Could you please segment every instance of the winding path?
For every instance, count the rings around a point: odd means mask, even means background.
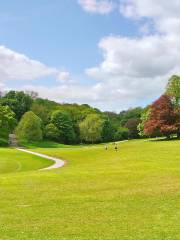
[[[52,157],[42,154],[34,152],[24,149],[20,148],[16,148],[17,150],[27,153],[41,157],[47,159],[54,161],[54,164],[48,167],[41,169],[38,170],[41,171],[55,169],[63,167],[65,165],[65,161],[62,160],[57,158]]]
[[[17,150],[30,154],[34,155],[47,159],[54,161],[54,164],[48,167],[41,169],[38,170],[41,171],[55,169],[63,167],[65,165],[65,161],[62,161],[64,160],[58,158],[52,157],[42,154],[34,152],[21,148],[16,148]],[[117,143],[125,142],[129,140],[125,140],[124,141],[120,141]]]

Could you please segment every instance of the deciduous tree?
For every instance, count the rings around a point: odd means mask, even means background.
[[[11,132],[12,134],[13,129],[14,129],[17,122],[15,118],[15,113],[11,111],[11,109],[7,106],[0,106],[0,138],[5,140],[6,141],[8,140],[8,136]],[[1,139],[0,141],[0,146],[1,144]]]
[[[150,113],[149,120],[145,123],[144,130],[145,134],[150,136],[155,135],[157,136],[161,134],[162,135],[167,136],[167,138],[169,138],[171,134],[175,134],[176,132],[178,135],[178,128],[179,122],[177,112],[174,110],[172,102],[170,97],[166,95],[163,95],[156,101],[151,105],[150,109]]]
[[[25,112],[29,111],[32,103],[32,98],[28,95],[21,91],[22,92],[14,91],[10,91],[2,98],[1,99],[0,104],[4,106],[9,106],[10,108],[16,115],[17,120],[21,120],[20,119]]]
[[[58,141],[58,138],[59,140],[61,134],[60,133],[60,132],[56,126],[52,123],[51,123],[47,125],[46,124],[45,131],[45,137],[50,140],[53,140]]]
[[[80,136],[82,141],[94,143],[95,142],[101,141],[102,134],[103,122],[102,118],[97,114],[89,114],[80,124]]]
[[[42,122],[40,118],[32,112],[30,111],[28,112],[26,112],[22,117],[16,129],[16,134],[19,140],[36,141],[42,140],[43,136],[42,131]]]
[[[52,123],[56,126],[59,131],[59,136],[60,134],[59,140],[60,142],[69,144],[70,143],[74,143],[75,139],[75,133],[73,127],[72,119],[71,119],[69,114],[65,112],[58,110],[54,112],[53,111],[51,118],[51,123]]]
[[[176,108],[180,108],[180,77],[175,75],[173,76],[169,79],[169,80],[166,91],[166,94],[170,96],[171,97],[174,104]]]

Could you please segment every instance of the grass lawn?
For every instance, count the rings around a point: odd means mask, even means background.
[[[180,141],[152,141],[152,142],[141,140],[120,143],[118,152],[115,152],[111,144],[107,152],[105,151],[103,145],[87,147],[72,147],[68,148],[62,147],[51,147],[47,148],[31,146],[34,151],[61,158],[67,161],[66,166],[60,169],[42,172],[34,171],[24,171],[41,168],[50,162],[49,161],[10,149],[0,149],[0,191],[1,195],[0,200],[0,240],[27,240],[35,240],[180,240]],[[22,164],[21,172],[17,172],[16,160]]]
[[[53,161],[52,161],[31,155],[29,155],[25,153],[19,152],[18,150],[6,148],[0,148],[0,174],[11,173],[20,172],[25,171],[36,170],[47,167],[53,164]],[[1,178],[1,174],[0,176]]]

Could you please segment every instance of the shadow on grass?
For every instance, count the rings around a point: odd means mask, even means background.
[[[51,141],[40,141],[38,142],[21,142],[20,145],[22,147],[29,148],[27,149],[38,148],[69,148],[76,147],[78,146],[67,145],[58,143]]]
[[[158,138],[150,139],[147,141],[154,142],[159,142],[166,141],[164,142],[175,141],[180,140],[179,138],[175,137],[169,138],[169,139],[165,137],[161,137],[163,138]]]

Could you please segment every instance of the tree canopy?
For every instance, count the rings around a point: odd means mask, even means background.
[[[180,106],[180,77],[175,75],[173,75],[169,80],[166,90],[166,94],[170,96],[171,97],[173,102],[175,105],[175,106],[179,108]]]
[[[12,130],[13,131],[15,127],[17,122],[15,118],[15,113],[11,111],[11,109],[7,106],[0,106],[0,146],[1,144],[2,139],[7,142],[8,141],[8,137],[11,132],[12,134]]]
[[[42,127],[42,122],[40,118],[31,111],[27,112],[22,116],[22,117],[16,129],[16,134],[19,140],[24,141],[22,140],[31,141],[37,141],[42,140],[43,136]]]
[[[59,139],[58,137],[59,142],[66,143],[74,143],[75,139],[75,133],[73,128],[73,124],[71,119],[68,113],[64,112],[60,110],[56,110],[58,111],[53,112],[51,118],[51,123],[54,124],[59,131]]]
[[[156,136],[163,135],[167,136],[169,138],[171,134],[175,134],[178,133],[178,117],[176,112],[173,107],[173,105],[169,96],[165,95],[163,95],[151,105],[150,109],[150,113],[148,121],[145,124],[144,128],[145,134],[152,136],[152,135]]]
[[[20,92],[16,91],[9,91],[5,96],[0,99],[0,104],[4,106],[9,106],[10,109],[15,113],[17,120],[20,120],[23,114],[30,110],[31,105],[33,101],[31,97],[25,93],[21,91]]]
[[[100,141],[102,136],[101,134],[102,134],[103,125],[103,121],[99,115],[97,114],[89,114],[80,124],[80,137],[82,141],[88,142],[92,143]]]

